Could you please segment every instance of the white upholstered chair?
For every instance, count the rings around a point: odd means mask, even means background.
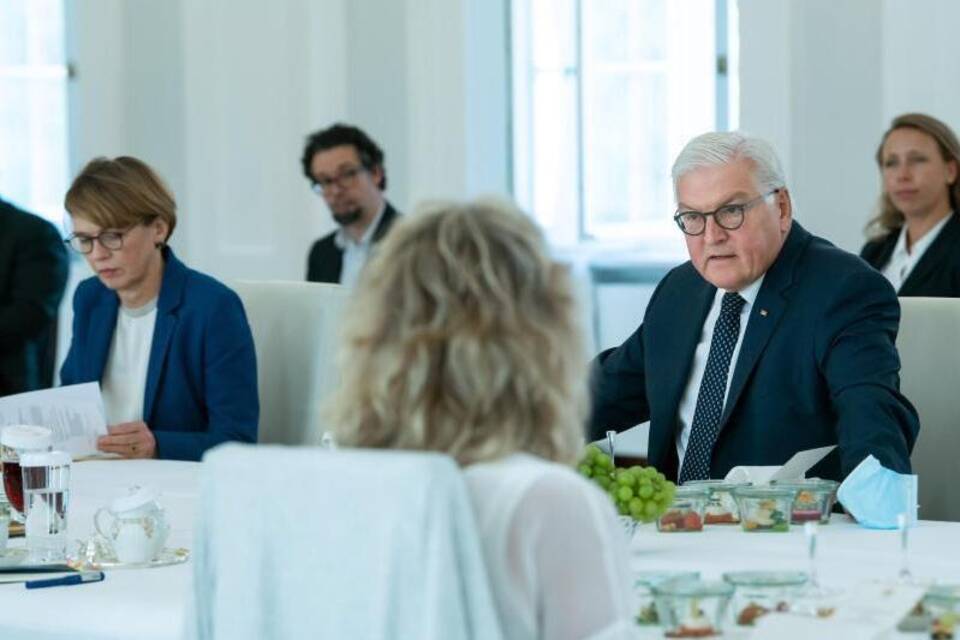
[[[469,493],[461,471],[450,457],[434,453],[360,450],[326,450],[314,447],[252,446],[229,443],[206,454],[200,474],[200,500],[193,560],[193,584],[186,613],[187,638],[245,640],[317,638],[455,640],[498,640],[501,636]]]
[[[960,475],[960,390],[957,383],[960,372],[960,298],[900,298],[902,315],[897,344],[902,364],[901,375],[901,390],[917,409],[920,421],[920,434],[911,457],[914,472],[919,475],[919,515],[922,519],[960,521],[960,491],[956,488]]]
[[[337,384],[336,356],[341,318],[349,291],[340,285],[281,281],[240,281],[232,284],[242,300],[251,326],[256,348],[260,407],[259,442],[285,444],[317,444],[322,431],[321,405]]]

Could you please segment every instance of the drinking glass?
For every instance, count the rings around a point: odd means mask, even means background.
[[[44,427],[25,425],[11,425],[3,428],[0,432],[0,462],[2,462],[2,469],[4,492],[12,508],[11,518],[18,523],[24,523],[24,503],[20,457],[29,453],[50,451],[52,442],[52,431]]]
[[[68,453],[60,451],[24,454],[19,461],[22,469],[26,544],[31,561],[37,563],[62,561],[65,557],[67,540],[67,521],[71,457]]]

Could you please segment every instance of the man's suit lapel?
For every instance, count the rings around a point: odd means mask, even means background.
[[[765,275],[759,292],[751,310],[749,319],[732,376],[731,382],[720,424],[722,431],[752,372],[787,308],[788,302],[784,294],[794,280],[796,262],[812,236],[794,221],[789,234],[779,255]]]

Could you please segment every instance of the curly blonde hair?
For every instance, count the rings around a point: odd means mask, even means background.
[[[550,260],[542,234],[526,216],[507,203],[486,200],[466,203],[435,203],[396,225],[364,270],[355,297],[343,319],[346,327],[341,350],[341,388],[333,398],[329,413],[338,441],[349,446],[426,450],[449,453],[462,465],[491,460],[520,451],[572,465],[581,451],[587,408],[587,368],[574,293],[567,268]]]

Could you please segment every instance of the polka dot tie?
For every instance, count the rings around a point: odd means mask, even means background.
[[[691,432],[679,477],[680,483],[690,480],[709,479],[712,453],[719,430],[731,358],[739,335],[741,310],[746,301],[737,293],[728,292],[723,295],[720,313],[715,325],[707,362],[697,399]]]

